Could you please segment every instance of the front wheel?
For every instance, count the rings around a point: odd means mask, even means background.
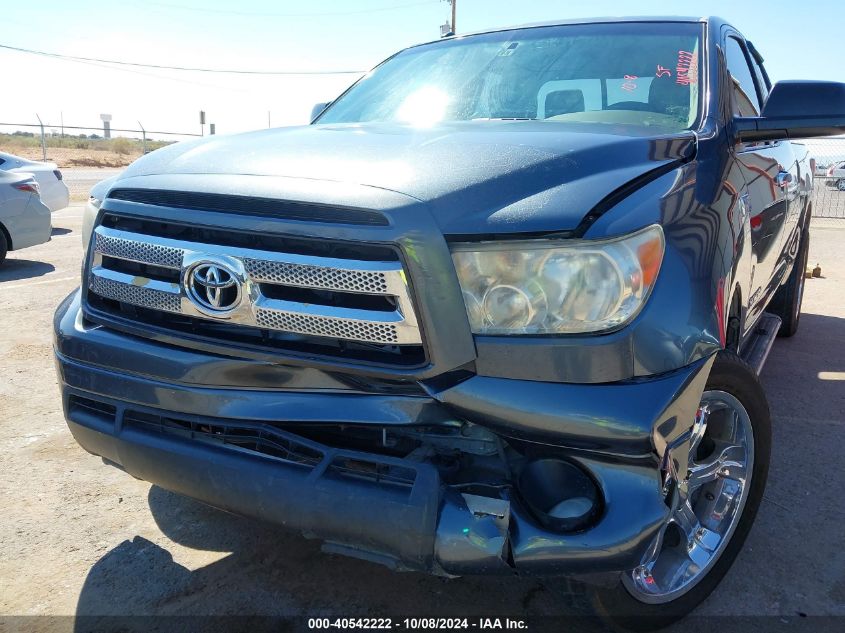
[[[688,614],[714,590],[736,558],[754,521],[765,488],[770,454],[771,434],[769,408],[762,387],[752,368],[732,352],[720,352],[710,373],[695,420],[691,420],[683,455],[687,463],[687,475],[676,482],[670,497],[670,512],[636,568],[623,573],[619,583],[613,588],[598,587],[591,590],[591,600],[597,613],[618,630],[646,631],[664,627]]]
[[[837,181],[837,189],[840,191],[845,191],[845,179],[841,179]]]

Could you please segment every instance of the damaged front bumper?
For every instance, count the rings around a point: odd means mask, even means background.
[[[325,541],[325,549],[401,568],[447,575],[518,573],[545,575],[586,574],[633,569],[670,511],[664,502],[661,456],[691,425],[711,359],[653,379],[590,385],[542,383],[473,376],[447,386],[423,385],[416,394],[255,387],[263,382],[294,383],[291,367],[261,365],[185,349],[175,349],[83,322],[77,297],[70,296],[58,310],[55,321],[57,366],[69,428],[82,447],[115,463],[134,476],[232,512],[265,520]],[[397,457],[374,451],[338,448],[290,430],[318,423],[342,423],[345,428],[403,429],[434,428],[456,422],[478,425],[503,445],[519,445],[523,454],[507,485],[487,488],[455,483],[424,453]],[[554,460],[577,468],[594,489],[595,510],[589,524],[572,531],[556,529],[541,518],[521,487],[521,473],[540,460]]]

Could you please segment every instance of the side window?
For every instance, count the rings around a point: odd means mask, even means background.
[[[734,37],[728,37],[726,44],[726,58],[729,73],[733,82],[734,102],[734,114],[741,116],[759,116],[761,108],[751,69],[742,46]]]

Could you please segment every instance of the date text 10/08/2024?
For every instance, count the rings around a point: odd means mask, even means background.
[[[334,629],[355,630],[390,630],[394,629],[417,630],[445,630],[449,629],[464,630],[525,630],[529,627],[524,620],[507,618],[421,618],[405,618],[395,620],[391,618],[308,618],[308,628],[315,630],[330,630]]]

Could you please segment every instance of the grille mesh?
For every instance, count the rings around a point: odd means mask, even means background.
[[[336,319],[263,309],[257,309],[256,314],[256,320],[259,325],[265,328],[289,331],[308,335],[364,341],[378,343],[398,343],[398,338],[395,326],[388,324]]]
[[[307,265],[249,259],[244,259],[244,265],[249,276],[256,281],[268,283],[354,292],[381,294],[387,291],[387,280],[383,273],[376,271],[358,271]]]
[[[118,238],[97,233],[95,250],[103,255],[149,264],[172,268],[180,268],[183,257],[183,250],[167,246]]]
[[[89,286],[91,291],[103,297],[139,306],[176,313],[181,312],[181,300],[179,296],[166,292],[118,282],[96,276],[91,276]]]

